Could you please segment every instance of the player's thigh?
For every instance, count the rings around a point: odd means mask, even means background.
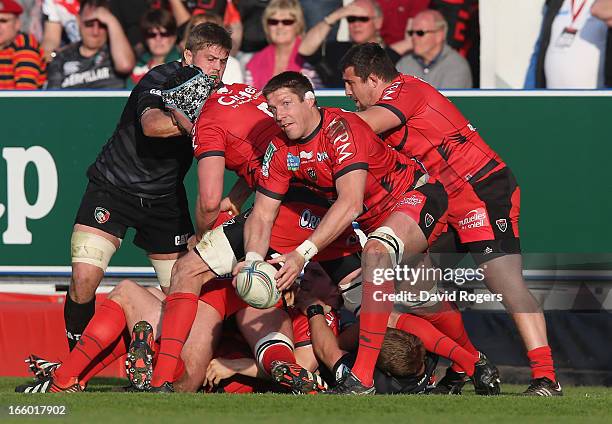
[[[146,321],[152,325],[156,338],[160,333],[162,303],[163,295],[159,289],[149,288],[142,287],[135,282],[130,280],[123,280],[109,293],[108,298],[117,303],[122,307],[126,320],[127,326],[130,331],[137,322],[142,321]]]

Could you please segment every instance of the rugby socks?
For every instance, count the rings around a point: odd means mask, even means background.
[[[89,302],[81,304],[76,302],[71,298],[69,293],[67,293],[64,308],[64,316],[66,331],[66,335],[68,343],[69,349],[73,350],[88,324],[95,314],[95,297]]]
[[[364,387],[371,387],[373,384],[373,376],[374,368],[382,346],[386,332],[388,320],[393,307],[393,302],[389,300],[389,295],[394,293],[394,285],[392,281],[385,281],[379,285],[364,281],[362,299],[362,306],[360,314],[359,346],[357,356],[354,364],[351,370],[354,376],[358,378]]]
[[[255,349],[255,353],[258,363],[265,372],[270,376],[273,363],[279,361],[291,364],[296,364],[296,359],[293,351],[293,347],[290,339],[279,333],[273,333],[266,337],[265,337],[256,344]]]
[[[124,312],[119,304],[107,298],[100,306],[99,310],[87,326],[74,349],[71,352],[67,358],[55,372],[56,381],[60,387],[73,379],[79,377],[83,372],[96,358],[103,351],[113,344],[125,329],[126,323]]]
[[[79,380],[81,384],[87,384],[89,380],[100,372],[116,360],[126,354],[130,341],[129,333],[127,327],[122,334],[106,349],[93,361],[92,365],[87,368],[82,376]]]
[[[444,306],[443,312],[433,313],[428,313],[420,316],[428,321],[441,332],[455,341],[457,344],[470,353],[474,355],[478,355],[478,351],[474,346],[469,338],[463,322],[461,312],[448,304]]]
[[[180,356],[177,361],[177,365],[174,373],[172,381],[175,382],[181,378],[185,372],[186,368],[183,360]],[[158,340],[155,340],[153,347],[154,354],[153,359],[153,369],[156,366],[159,354],[160,344]]]
[[[553,363],[552,354],[550,346],[546,345],[529,351],[527,353],[530,363],[532,379],[536,379],[545,377],[556,383],[556,376]]]
[[[426,350],[451,360],[455,364],[464,372],[469,376],[473,376],[475,363],[479,360],[478,354],[472,354],[460,346],[453,340],[438,330],[428,321],[418,316],[407,314],[403,314],[397,319],[396,328],[403,331],[414,335],[421,339]]]
[[[180,355],[184,344],[189,334],[197,313],[198,303],[198,296],[192,293],[179,292],[171,294],[166,298],[163,312],[160,342],[160,348],[157,363],[154,369],[151,385],[155,387],[159,387],[165,382],[172,382]]]

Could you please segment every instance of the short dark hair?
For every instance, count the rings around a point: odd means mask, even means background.
[[[350,48],[348,52],[343,56],[340,62],[340,68],[343,72],[349,67],[353,67],[355,75],[359,77],[365,82],[370,75],[374,74],[386,82],[389,82],[396,78],[399,73],[384,49],[377,43],[364,43],[366,44],[356,45]]]
[[[207,22],[195,26],[190,32],[187,37],[185,49],[194,52],[198,51],[206,47],[217,45],[229,51],[232,47],[232,42],[229,32],[222,27],[213,23]]]
[[[425,353],[425,349],[421,340],[414,335],[403,331],[392,328],[387,328],[383,344],[376,365],[378,369],[388,375],[396,377],[404,377],[418,373],[424,364]]]
[[[143,16],[140,23],[140,29],[144,36],[146,36],[148,32],[156,28],[162,28],[172,35],[176,35],[177,31],[177,23],[172,13],[164,9],[149,9]]]
[[[80,0],[80,6],[79,13],[81,16],[83,11],[87,6],[89,7],[93,7],[95,8],[102,7],[110,10],[110,4],[109,0]]]
[[[262,91],[265,97],[266,97],[273,92],[283,88],[288,88],[299,97],[303,102],[306,92],[310,91],[314,93],[314,89],[309,79],[301,73],[293,71],[285,71],[273,77],[265,86]]]

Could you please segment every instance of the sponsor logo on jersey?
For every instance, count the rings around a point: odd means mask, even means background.
[[[314,155],[314,154],[311,150],[310,152],[300,151],[299,154],[300,159],[310,160],[313,159]]]
[[[412,195],[401,200],[398,204],[398,206],[408,205],[411,206],[416,206],[422,203],[423,202],[423,198],[414,194],[412,194]]]
[[[94,217],[96,221],[100,224],[103,224],[107,222],[110,218],[110,212],[104,208],[102,207],[96,207],[95,211],[94,212]]]
[[[267,178],[269,175],[269,168],[271,160],[274,154],[277,150],[273,143],[269,143],[263,158],[261,172],[262,176]]]
[[[293,155],[290,153],[288,153],[287,158],[287,169],[291,171],[295,171],[299,170],[300,164],[300,158],[297,156]]]
[[[150,94],[155,95],[161,97],[162,95],[162,91],[158,89],[151,89],[150,92]]]
[[[260,92],[255,88],[250,86],[246,86],[241,90],[236,93],[232,90],[227,92],[227,95],[223,95],[219,96],[217,100],[220,105],[226,106],[230,106],[234,109],[240,105],[256,99],[260,96]]]
[[[300,227],[315,230],[321,221],[321,217],[314,215],[310,209],[304,209],[301,214],[299,223]]]
[[[459,221],[460,228],[463,230],[467,229],[471,229],[483,227],[488,224],[488,220],[486,212],[484,208],[479,208],[472,210],[466,214],[465,218]]]
[[[329,159],[327,152],[318,152],[317,155],[317,161],[320,162],[324,161]]]
[[[425,218],[425,222],[426,228],[430,227],[434,221],[434,219],[432,215],[428,213],[426,213]]]
[[[505,219],[498,219],[495,221],[500,231],[505,232],[506,232],[507,228],[507,220]]]
[[[317,177],[316,170],[314,168],[308,168],[307,171],[308,176],[314,181],[318,180],[317,179]]]
[[[177,235],[174,238],[174,242],[175,246],[177,246],[186,245],[191,234],[189,233],[185,233],[187,234]]]
[[[486,255],[489,254],[493,252],[493,249],[491,247],[487,246],[482,253]]]
[[[326,130],[329,131],[329,136],[332,140],[332,143],[336,151],[337,157],[337,163],[340,164],[345,160],[353,155],[355,153],[351,149],[350,136],[348,130],[348,125],[344,119],[335,118],[328,126]]]
[[[399,87],[402,85],[402,81],[397,81],[391,85],[384,91],[382,96],[382,100],[392,100],[396,97],[395,93],[398,92]]]

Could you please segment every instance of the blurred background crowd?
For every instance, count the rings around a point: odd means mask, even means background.
[[[286,70],[300,71],[309,77],[316,88],[343,88],[342,76],[337,66],[342,55],[355,43],[376,42],[384,46],[400,72],[418,76],[438,88],[525,88],[592,89],[612,87],[612,0],[405,0],[0,0],[0,89],[131,89],[153,66],[180,59],[186,36],[192,27],[203,22],[214,22],[227,28],[231,33],[234,44],[224,78],[225,83],[244,82],[261,89],[271,77]]]

